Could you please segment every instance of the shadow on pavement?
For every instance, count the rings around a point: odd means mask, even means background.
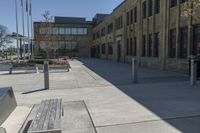
[[[26,92],[21,93],[23,94],[28,94],[38,92],[48,90],[46,89],[37,89],[39,90],[34,90]]]
[[[132,84],[131,73],[131,65],[129,64],[115,63],[111,61],[108,61],[96,59],[79,59],[83,64],[91,70],[103,78],[111,83],[124,93],[158,116],[163,120],[178,130],[183,133],[200,133],[200,125],[199,127],[200,119],[200,89],[199,85],[195,87],[191,87],[188,81],[189,81],[188,76],[172,72],[163,71],[159,70],[145,68],[141,68],[139,72],[140,74],[139,80],[139,84]]]

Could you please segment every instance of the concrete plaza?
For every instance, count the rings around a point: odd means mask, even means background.
[[[62,120],[62,125],[63,133],[145,133],[200,133],[200,84],[194,87],[190,86],[188,76],[186,75],[166,71],[144,68],[139,68],[139,84],[132,84],[131,71],[131,65],[129,64],[117,63],[110,61],[94,59],[81,59],[77,60],[69,61],[72,68],[70,72],[66,72],[50,73],[50,90],[43,90],[43,74],[16,74],[10,75],[3,73],[0,77],[0,87],[11,86],[13,87],[18,104],[18,106],[7,121],[2,125],[7,128],[8,133],[14,133],[18,131],[30,112],[33,105],[40,103],[42,99],[56,98],[61,97],[63,100],[65,114]]]

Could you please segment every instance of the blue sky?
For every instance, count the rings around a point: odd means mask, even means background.
[[[86,20],[91,20],[93,16],[97,13],[111,13],[113,9],[123,1],[124,0],[32,0],[33,16],[33,21],[40,21],[43,19],[41,15],[46,10],[50,11],[51,16],[60,16],[79,17],[85,17],[88,19]],[[1,0],[0,5],[0,24],[3,25],[7,26],[10,32],[16,31],[15,14],[15,0]],[[19,14],[19,32],[22,33],[21,22],[21,10],[20,1],[22,0],[18,0]]]

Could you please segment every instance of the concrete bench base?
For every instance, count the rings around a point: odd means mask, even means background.
[[[10,87],[5,87],[7,88],[0,88],[0,125],[4,122],[13,111],[16,108],[17,104],[13,91],[14,90]]]

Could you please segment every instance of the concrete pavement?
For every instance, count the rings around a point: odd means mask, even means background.
[[[17,100],[19,106],[25,106],[29,107],[40,102],[43,99],[62,97],[64,103],[66,112],[71,115],[66,115],[62,122],[64,133],[91,133],[95,132],[102,133],[179,133],[199,133],[200,129],[199,125],[200,119],[200,86],[192,87],[189,85],[188,76],[172,72],[168,72],[154,69],[140,68],[139,75],[139,84],[136,85],[132,84],[131,73],[131,64],[114,63],[110,61],[91,59],[81,59],[80,61],[74,60],[69,62],[73,69],[68,73],[50,73],[50,90],[42,91],[38,91],[31,93],[24,94],[22,93],[42,89],[43,87],[43,74],[27,74],[5,75],[0,75],[0,87],[7,86],[13,86]]]

